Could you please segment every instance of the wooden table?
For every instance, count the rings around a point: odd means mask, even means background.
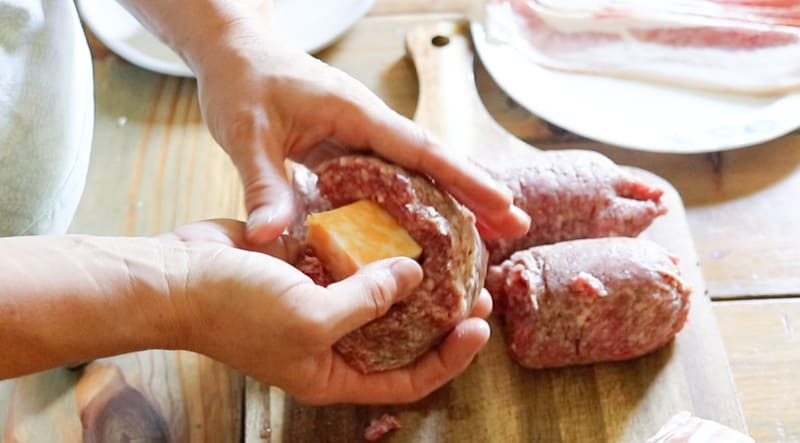
[[[673,155],[636,152],[586,141],[537,119],[511,101],[478,65],[476,77],[484,103],[501,126],[530,143],[545,148],[584,146],[604,152],[618,162],[645,168],[669,180],[679,190],[685,202],[690,227],[727,350],[749,431],[759,441],[792,442],[800,440],[800,377],[794,376],[800,361],[800,293],[800,131],[755,147],[711,154]],[[127,64],[91,38],[95,67],[97,109],[94,148],[86,192],[71,231],[105,235],[146,235],[165,231],[185,222],[212,217],[242,217],[241,192],[235,169],[210,137],[201,120],[194,81],[157,75]],[[244,378],[225,366],[190,353],[151,351],[108,359],[124,373],[125,381],[150,400],[174,440],[238,441],[251,423],[242,423]],[[396,109],[409,117],[414,113],[418,91],[415,69],[405,56],[402,36],[417,24],[460,15],[477,2],[473,0],[378,0],[369,15],[336,45],[318,55],[359,79]],[[76,375],[62,369],[0,383],[0,441],[81,441],[81,427],[73,394],[82,386]],[[89,375],[100,377],[115,375],[108,367],[97,364]]]

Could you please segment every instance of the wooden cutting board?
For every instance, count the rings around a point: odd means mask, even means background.
[[[401,406],[352,406],[308,407],[300,405],[277,388],[268,387],[249,380],[246,387],[245,442],[346,442],[363,440],[363,431],[370,420],[388,412],[398,417],[403,427],[383,439],[388,442],[643,442],[674,414],[684,410],[742,431],[747,431],[736,395],[731,372],[697,261],[680,196],[669,183],[645,171],[635,170],[666,189],[664,198],[670,213],[656,221],[643,235],[657,242],[679,257],[683,274],[694,290],[688,325],[671,345],[653,354],[627,362],[533,371],[516,365],[506,355],[501,322],[492,319],[492,338],[473,365],[461,376],[420,402]],[[532,149],[496,125],[482,105],[473,81],[473,54],[466,22],[442,22],[414,29],[407,37],[407,46],[419,73],[420,98],[415,119],[434,133],[452,149],[459,149],[464,156],[482,150],[494,151]]]

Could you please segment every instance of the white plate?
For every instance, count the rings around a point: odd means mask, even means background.
[[[113,51],[128,61],[143,68],[164,74],[189,77],[194,75],[175,53],[146,30],[115,0],[76,0],[83,21],[101,41]],[[287,36],[309,53],[319,51],[334,41],[368,12],[375,0],[273,0],[273,14],[272,21],[277,31]]]
[[[582,136],[612,145],[648,151],[675,153],[693,153],[723,150],[752,145],[776,138],[800,127],[800,93],[771,97],[764,97],[706,92],[650,83],[583,74],[575,74],[543,68],[521,55],[509,45],[488,42],[482,23],[472,22],[471,30],[477,51],[487,70],[504,91],[526,109],[552,123]]]

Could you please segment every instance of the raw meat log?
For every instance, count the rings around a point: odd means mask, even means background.
[[[396,220],[423,249],[419,260],[425,276],[414,293],[391,308],[386,315],[345,336],[334,347],[353,366],[365,373],[392,369],[410,364],[435,345],[459,322],[468,316],[483,286],[487,267],[487,253],[476,229],[474,215],[426,178],[373,157],[363,156],[347,156],[328,161],[315,168],[315,176],[299,187],[303,208],[337,208],[366,198],[378,204]],[[314,262],[312,251],[308,250],[297,267],[319,271],[319,261]],[[315,190],[308,186],[313,181]]]
[[[574,72],[606,75],[723,91],[760,94],[774,94],[800,90],[800,26],[800,5],[785,0],[765,2],[746,0],[675,0],[661,1],[605,0],[490,0],[487,5],[486,25],[491,42],[510,45],[535,62],[545,67]]]
[[[684,325],[688,314],[690,289],[682,282],[675,260],[663,248],[647,240],[620,237],[614,238],[578,240],[533,248],[518,252],[502,264],[490,268],[486,284],[495,301],[496,312],[504,315],[510,355],[524,367],[539,368],[631,359],[651,352],[667,344]]]
[[[549,151],[537,151],[532,149],[529,153],[520,153],[505,157],[496,156],[486,160],[476,159],[477,163],[491,174],[494,179],[507,185],[514,193],[514,203],[532,217],[531,226],[527,234],[520,238],[487,241],[491,263],[496,264],[510,256],[513,252],[530,247],[574,239],[616,236],[636,236],[649,226],[654,219],[667,211],[660,199],[663,191],[634,176],[599,153],[579,150]]]

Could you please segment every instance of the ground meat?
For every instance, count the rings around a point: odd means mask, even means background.
[[[371,199],[393,216],[424,250],[419,260],[424,273],[423,280],[413,294],[391,308],[386,315],[345,336],[335,346],[336,350],[354,367],[365,373],[392,369],[410,364],[435,345],[459,322],[468,316],[483,286],[487,263],[487,254],[477,231],[473,214],[423,176],[411,173],[399,167],[370,156],[347,156],[328,161],[315,168],[317,186],[321,198],[335,208],[363,199]]]
[[[315,284],[322,286],[327,286],[335,281],[334,280],[330,273],[325,269],[320,259],[314,255],[310,248],[306,248],[305,252],[295,263],[295,267],[308,276],[313,280]]]
[[[387,433],[393,430],[398,429],[401,427],[399,422],[396,417],[388,414],[383,414],[382,416],[371,421],[369,425],[365,430],[364,434],[364,438],[369,441],[375,441],[379,439]]]
[[[634,176],[599,153],[579,150],[551,151],[531,150],[527,153],[516,153],[512,156],[495,156],[475,160],[497,180],[507,185],[513,191],[515,204],[532,217],[531,227],[525,236],[515,239],[502,239],[487,241],[491,264],[497,264],[516,251],[530,247],[574,239],[619,236],[636,236],[649,226],[654,219],[666,212],[666,207],[659,201],[663,191]]]
[[[496,312],[504,314],[510,355],[523,366],[534,368],[552,367],[629,359],[646,354],[668,343],[685,324],[688,314],[690,290],[682,281],[674,259],[659,245],[643,239],[617,237],[613,238],[577,240],[518,251],[502,264],[490,268],[486,284],[495,301]]]

